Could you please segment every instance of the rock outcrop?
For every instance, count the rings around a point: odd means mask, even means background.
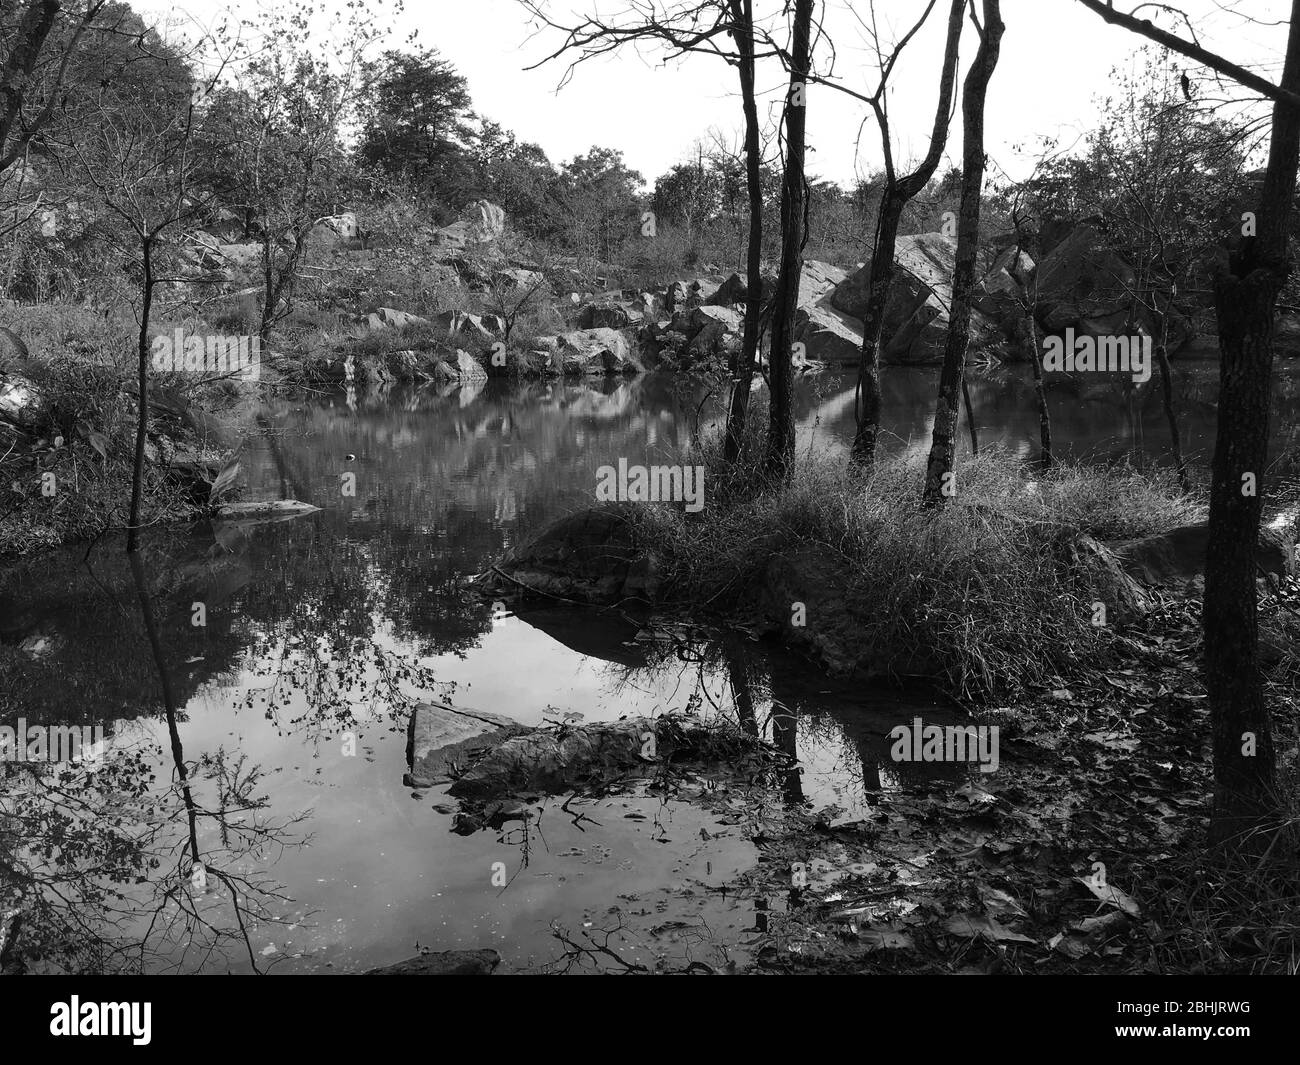
[[[895,260],[896,267],[886,304],[882,332],[881,360],[886,362],[912,365],[941,364],[949,326],[949,315],[952,302],[952,273],[955,265],[956,239],[936,232],[898,237]],[[867,304],[870,264],[865,264],[838,284],[829,302],[832,307],[858,322],[859,335]],[[972,310],[970,330],[972,354],[987,353],[1006,358],[1010,353],[1003,328],[976,305]],[[977,261],[977,276],[984,278],[993,265],[990,253],[983,249]]]
[[[603,327],[566,332],[557,337],[551,363],[552,371],[565,375],[580,375],[638,373],[643,372],[644,368],[624,334],[616,329]]]
[[[504,234],[505,216],[502,208],[485,200],[479,200],[471,204],[461,219],[434,232],[433,237],[436,244],[449,251],[457,251],[498,240]]]
[[[808,260],[803,263],[800,280],[794,337],[796,341],[804,345],[804,356],[808,359],[838,365],[856,364],[860,356],[862,345],[861,321],[837,307],[834,302],[835,291],[847,280],[847,272],[824,262]]]

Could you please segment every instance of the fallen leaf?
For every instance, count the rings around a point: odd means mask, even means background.
[[[1003,927],[994,918],[972,913],[953,916],[944,924],[945,930],[953,934],[969,938],[982,937],[994,942],[1017,942],[1032,943],[1037,942],[1030,937]]]
[[[1140,912],[1139,904],[1135,900],[1120,889],[1111,884],[1098,884],[1090,877],[1076,877],[1075,879],[1086,887],[1101,901],[1115,906],[1119,909],[1132,916],[1137,916]]]
[[[982,884],[979,891],[981,901],[992,917],[1024,917],[1028,915],[1018,901],[1005,891]]]

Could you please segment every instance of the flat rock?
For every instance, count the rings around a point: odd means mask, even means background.
[[[482,711],[454,707],[438,703],[426,703],[418,705],[409,722],[407,755],[409,768],[404,780],[406,786],[420,788],[431,787],[451,782],[451,768],[467,764],[473,751],[483,747],[502,742],[522,730],[520,725],[508,718]]]
[[[401,328],[412,324],[427,323],[428,320],[413,314],[392,308],[382,307],[369,314],[366,319],[366,325],[371,331],[389,328]]]

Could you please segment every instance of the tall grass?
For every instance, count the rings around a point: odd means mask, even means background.
[[[1072,565],[1069,545],[1082,533],[1105,541],[1152,534],[1200,518],[1200,505],[1179,495],[1174,482],[1124,467],[1104,468],[1062,464],[1046,476],[993,449],[960,465],[958,494],[940,511],[921,508],[922,465],[920,459],[882,459],[871,477],[849,472],[843,458],[822,453],[801,456],[788,483],[774,485],[764,479],[752,439],[737,465],[727,466],[715,441],[692,459],[705,465],[706,507],[698,516],[668,506],[631,508],[641,542],[659,558],[670,598],[723,611],[753,609],[774,561],[801,558],[811,563],[810,593],[820,588],[849,617],[830,619],[816,613],[825,606],[808,602],[809,626],[837,625],[888,664],[931,661],[946,689],[961,697],[1005,697],[1069,673],[1104,652],[1106,628],[1094,625],[1095,576]],[[772,619],[789,626],[790,614]]]

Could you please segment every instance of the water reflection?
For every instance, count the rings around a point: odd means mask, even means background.
[[[241,429],[248,499],[295,498],[323,509],[299,520],[152,530],[135,568],[115,541],[45,554],[0,571],[0,723],[103,725],[111,740],[102,766],[0,765],[0,913],[22,907],[29,965],[76,969],[367,969],[430,948],[497,946],[511,969],[551,966],[608,916],[646,946],[632,963],[691,953],[697,921],[740,944],[762,911],[726,893],[727,880],[758,857],[742,826],[715,811],[651,796],[553,805],[469,837],[455,836],[436,792],[415,800],[403,785],[408,708],[418,699],[451,699],[537,725],[556,709],[597,720],[690,707],[728,715],[799,760],[781,779],[776,802],[834,808],[833,818],[869,817],[874,797],[928,768],[890,761],[888,730],[917,716],[942,724],[955,713],[932,696],[832,685],[799,659],[735,634],[662,639],[633,615],[543,607],[503,617],[465,590],[466,579],[567,511],[591,503],[600,464],[664,460],[721,413],[690,381],[651,379],[511,387],[492,381],[477,395],[398,391],[270,401]],[[1167,431],[1156,387],[1053,381],[1054,436],[1059,454],[1167,463]],[[970,383],[981,439],[1032,459],[1039,431],[1028,370],[981,372]],[[887,447],[928,448],[934,373],[892,369],[884,376]],[[800,439],[843,448],[852,437],[852,379],[823,374],[799,395]],[[1203,464],[1212,444],[1216,367],[1177,368],[1176,397],[1189,461]],[[1281,469],[1295,471],[1298,375],[1283,366],[1276,382],[1272,453]],[[496,861],[508,865],[507,889],[491,882]],[[198,862],[209,876],[203,892],[193,886]],[[555,938],[554,921],[568,929],[570,947]]]

